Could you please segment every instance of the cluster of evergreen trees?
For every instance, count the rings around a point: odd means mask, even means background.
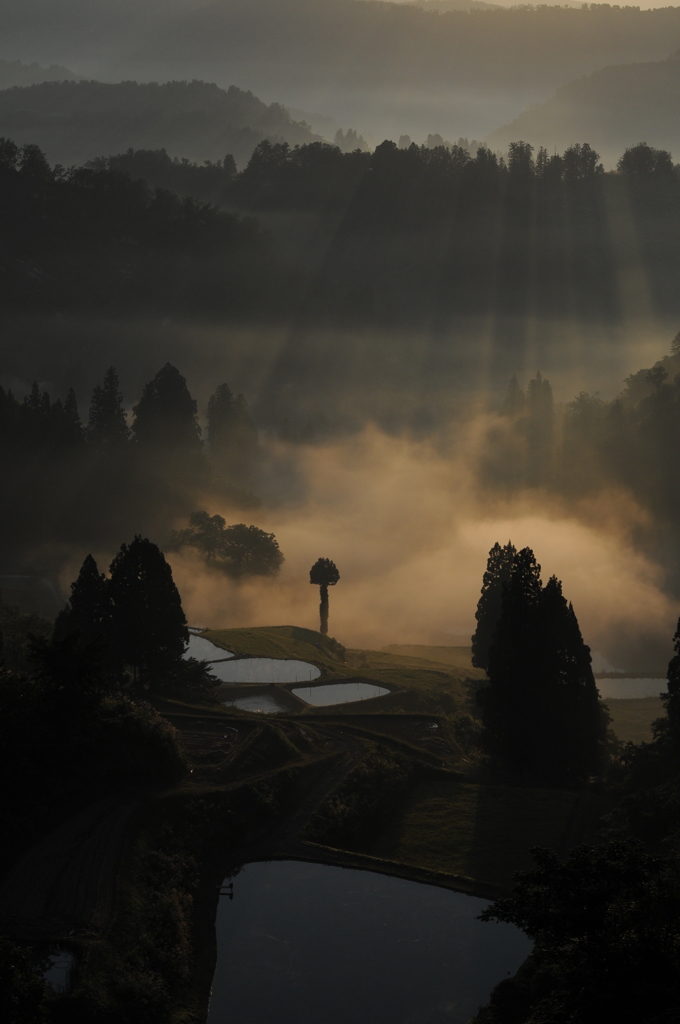
[[[258,434],[242,395],[234,397],[226,384],[221,384],[208,403],[206,443],[202,441],[196,403],[179,371],[168,362],[144,387],[129,424],[115,369],[111,368],[94,389],[86,422],[81,421],[75,394],[70,390],[65,401],[54,400],[35,383],[22,401],[0,387],[0,473],[13,484],[0,495],[0,522],[5,542],[0,542],[8,572],[23,569],[22,552],[46,542],[75,543],[91,546],[113,543],[122,530],[151,532],[165,538],[178,518],[196,510],[196,494],[209,492],[233,506],[254,508],[258,503],[249,490],[255,482],[260,449]]]
[[[110,565],[109,578],[100,573],[93,557],[88,554],[72,587],[68,607],[57,616],[53,645],[57,661],[64,653],[68,669],[68,658],[73,658],[76,648],[84,649],[93,658],[92,665],[119,679],[129,667],[134,683],[163,687],[164,682],[177,676],[189,635],[179,593],[173,579],[171,569],[159,548],[147,539],[137,535],[130,545],[123,544]]]
[[[581,782],[598,773],[603,768],[608,715],[600,702],[591,667],[590,649],[584,644],[572,605],[563,597],[561,583],[553,575],[544,587],[540,578],[540,568],[530,547],[517,551],[510,542],[503,547],[497,543],[490,552],[477,613],[477,629],[473,639],[473,663],[488,672],[489,685],[478,691],[487,748],[513,769],[547,781],[567,784]]]
[[[670,584],[677,588],[680,575],[680,480],[672,468],[677,461],[680,432],[680,339],[674,339],[670,354],[650,370],[642,370],[627,378],[624,390],[611,402],[583,391],[564,407],[555,406],[549,381],[538,374],[523,391],[515,377],[511,380],[499,423],[495,422],[480,459],[479,470],[486,487],[509,491],[521,487],[542,487],[570,500],[605,490],[626,491],[649,513],[649,521],[637,525],[637,539],[653,557],[662,557]]]

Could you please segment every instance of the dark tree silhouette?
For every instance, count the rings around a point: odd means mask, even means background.
[[[677,951],[680,940],[680,878],[677,861],[648,855],[642,844],[625,839],[608,842],[593,848],[579,846],[563,860],[549,850],[534,850],[535,868],[518,875],[511,894],[492,903],[481,915],[482,920],[508,922],[522,929],[535,943],[533,951],[515,978],[504,980],[493,990],[490,1003],[475,1016],[473,1024],[523,1024],[530,1021],[548,1021],[552,1024],[593,1024],[605,1020],[650,1024],[675,1021],[680,994],[680,968]]]
[[[133,437],[141,444],[176,448],[195,449],[200,447],[200,427],[198,423],[196,402],[190,395],[185,379],[173,365],[168,362],[144,388],[140,401],[133,409],[135,417],[132,428]]]
[[[127,423],[118,377],[114,366],[107,370],[102,384],[95,387],[92,395],[87,432],[88,440],[96,444],[105,445],[118,445],[126,443],[129,439],[130,433]]]
[[[208,439],[211,457],[215,466],[230,479],[239,484],[250,484],[259,449],[258,432],[250,416],[244,396],[240,393],[235,400],[227,384],[221,384],[210,398],[207,411],[208,427]]]
[[[148,539],[136,536],[130,545],[123,544],[110,566],[109,592],[111,597],[112,637],[115,648],[124,664],[132,666],[135,680],[157,684],[162,681],[163,670],[181,658],[189,639],[189,635],[179,593],[173,579],[171,569],[159,548]]]
[[[326,558],[319,558],[310,570],[310,584],[320,586],[320,632],[325,636],[328,632],[328,622],[329,610],[328,587],[337,584],[340,578],[339,572],[334,562]]]
[[[661,695],[665,707],[667,719],[666,731],[676,747],[680,747],[680,618],[673,638],[674,654],[668,665],[667,678],[667,692]]]
[[[504,584],[510,579],[516,549],[509,540],[506,546],[502,546],[497,542],[489,552],[486,570],[483,577],[482,589],[476,612],[477,627],[472,639],[472,662],[474,666],[486,670],[488,669],[489,650],[496,626],[500,615]]]
[[[173,548],[188,546],[198,549],[212,565],[235,577],[251,575],[276,575],[284,560],[274,534],[267,533],[254,525],[237,524],[227,527],[224,518],[219,515],[211,515],[204,510],[191,514],[189,528],[174,532],[169,540]]]
[[[563,597],[560,582],[553,576],[544,588],[540,579],[540,568],[531,549],[525,548],[515,555],[509,581],[504,586],[500,615],[489,652],[488,671],[490,684],[478,692],[488,749],[512,768],[557,783],[577,783],[598,772],[602,765],[608,717],[600,702],[591,668],[590,650],[583,642],[574,611]]]
[[[83,563],[77,579],[71,585],[71,595],[67,607],[58,614],[55,624],[55,633],[58,638],[72,634],[78,634],[87,641],[100,639],[108,635],[111,621],[111,608],[108,582],[103,574],[99,573],[97,565],[92,555],[88,554]]]

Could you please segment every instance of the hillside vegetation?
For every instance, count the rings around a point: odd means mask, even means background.
[[[610,66],[563,86],[549,100],[531,107],[509,124],[493,132],[487,139],[492,148],[505,147],[512,141],[520,138],[536,146],[561,149],[578,140],[587,139],[600,153],[608,165],[614,165],[624,149],[643,141],[652,146],[670,150],[676,154],[680,151],[680,126],[676,115],[680,98],[680,56],[675,54],[673,58],[661,61]]]
[[[79,164],[100,156],[141,147],[168,150],[174,155],[200,161],[219,161],[230,153],[238,163],[245,164],[258,143],[266,138],[296,144],[309,143],[318,138],[306,125],[293,121],[285,108],[275,103],[268,106],[251,93],[231,86],[226,90],[202,81],[175,81],[162,84],[130,81],[112,84],[95,81],[52,81],[23,88],[17,87],[0,91],[0,135],[11,136],[18,144],[33,143],[42,147],[50,161],[66,165]]]

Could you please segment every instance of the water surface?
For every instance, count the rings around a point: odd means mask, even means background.
[[[341,683],[325,684],[314,687],[298,688],[291,691],[297,696],[306,702],[315,706],[321,706],[352,702],[379,696],[389,693],[389,689],[377,685],[361,682],[339,682]]]
[[[667,680],[663,678],[625,678],[610,679],[603,678],[595,680],[602,699],[620,699],[643,698],[651,696],[657,696],[662,692],[667,692]]]
[[[257,695],[246,695],[224,701],[225,706],[236,707],[245,710],[266,713],[278,713],[284,711],[290,711],[290,707],[277,698],[277,694],[259,694]]]
[[[228,659],[234,657],[233,652],[219,647],[206,638],[192,634],[191,633],[188,645],[183,656],[185,659],[191,657],[201,660],[212,661],[216,659]]]
[[[488,901],[436,887],[368,872],[300,862],[249,863],[233,880],[234,900],[220,899],[216,918],[217,960],[207,1024],[465,1024],[487,998],[494,984],[516,971],[532,947],[527,937],[513,926],[475,920]]]
[[[296,660],[261,658],[244,658],[210,665],[210,673],[223,682],[234,683],[293,683],[317,679],[321,671],[312,664]]]

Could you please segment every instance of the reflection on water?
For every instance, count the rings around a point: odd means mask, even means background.
[[[70,976],[74,960],[73,952],[58,950],[48,956],[48,966],[43,975],[47,988],[52,992],[56,994],[62,994],[68,991],[70,986]]]
[[[210,667],[210,673],[223,682],[236,683],[293,683],[317,679],[321,672],[316,666],[301,661],[293,660],[262,658],[245,658],[223,663],[213,663]]]
[[[307,703],[317,706],[321,706],[352,702],[379,696],[389,693],[388,689],[377,685],[361,682],[341,682],[343,683],[325,684],[319,686],[294,689],[292,692]]]
[[[495,983],[515,972],[530,950],[530,941],[514,926],[476,921],[487,901],[436,887],[367,872],[299,862],[274,862],[248,864],[233,880],[234,900],[220,899],[216,920],[217,960],[207,1024],[433,1024],[464,1024],[486,1000]]]
[[[662,692],[667,692],[667,682],[665,678],[630,678],[606,679],[596,679],[596,684],[602,699],[621,699],[642,698],[652,696],[657,696]]]
[[[224,701],[225,706],[237,707],[244,710],[267,713],[277,713],[283,711],[289,710],[285,704],[277,699],[276,694],[260,694],[258,695],[248,695]]]
[[[185,659],[191,657],[201,660],[211,661],[215,659],[228,659],[234,656],[232,652],[219,647],[206,638],[191,634],[188,646],[183,656]]]

